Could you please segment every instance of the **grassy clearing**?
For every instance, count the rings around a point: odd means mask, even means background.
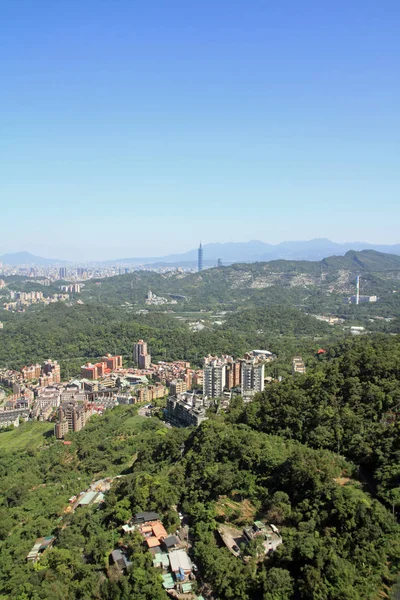
[[[223,516],[229,521],[245,523],[249,523],[254,520],[256,509],[248,499],[239,502],[225,496],[220,496],[216,506],[216,511],[219,516]]]
[[[123,429],[128,432],[133,430],[137,431],[141,431],[144,424],[145,423],[146,423],[148,419],[139,415],[136,415],[129,417],[125,420],[123,425]]]
[[[12,451],[19,450],[25,450],[28,448],[39,448],[49,441],[54,430],[54,424],[47,422],[28,422],[21,425],[14,430],[0,433],[0,450]]]

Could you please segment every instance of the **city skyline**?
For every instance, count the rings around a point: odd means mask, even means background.
[[[235,241],[261,239],[274,244],[283,240],[327,237],[342,241],[359,239],[374,243],[398,243],[400,172],[397,148],[400,144],[399,106],[400,84],[394,77],[400,56],[397,34],[399,6],[393,3],[386,8],[358,1],[325,6],[309,1],[301,5],[289,0],[278,7],[259,2],[216,3],[187,4],[177,1],[149,6],[124,0],[116,3],[27,0],[23,3],[4,0],[1,10],[2,60],[0,75],[5,84],[0,103],[2,133],[1,160],[2,235],[0,253],[26,249],[37,255],[89,260],[129,256],[164,255],[166,246],[179,253],[192,246],[194,228],[209,240]]]

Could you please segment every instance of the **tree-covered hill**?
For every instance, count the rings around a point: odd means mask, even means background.
[[[336,304],[342,303],[344,294],[355,293],[355,276],[361,273],[363,277],[362,292],[381,295],[387,284],[392,289],[400,282],[400,257],[367,250],[359,252],[350,251],[344,256],[331,257],[318,262],[281,260],[263,263],[237,264],[225,267],[204,270],[200,273],[187,274],[172,272],[164,274],[142,271],[87,283],[83,293],[83,299],[109,304],[120,305],[126,302],[142,306],[149,288],[156,294],[168,298],[172,295],[179,295],[183,297],[174,309],[185,307],[200,308],[224,305],[234,308],[243,302],[273,304],[285,302],[298,303],[321,292],[331,294],[336,293],[341,295]]]
[[[315,365],[306,375],[287,379],[282,383],[269,386],[250,405],[246,406],[241,417],[243,422],[259,430],[297,440],[314,448],[326,448],[344,455],[362,467],[366,476],[375,487],[380,497],[396,510],[400,510],[400,339],[396,336],[378,336],[369,338],[350,340],[329,349],[328,355]]]
[[[167,600],[158,572],[152,566],[151,554],[142,547],[139,537],[121,534],[121,526],[136,511],[153,510],[159,512],[168,531],[175,531],[179,521],[174,505],[179,505],[187,515],[193,547],[192,556],[199,568],[198,582],[208,598],[251,600],[275,598],[282,600],[338,600],[372,600],[386,593],[393,584],[400,565],[400,528],[389,511],[361,489],[354,466],[330,452],[309,448],[295,441],[257,431],[246,425],[234,423],[232,415],[213,418],[196,430],[167,429],[156,419],[142,419],[134,416],[135,408],[122,407],[91,421],[83,431],[69,435],[70,447],[50,439],[45,447],[32,446],[18,453],[0,451],[1,515],[0,539],[0,594],[11,600]],[[239,528],[256,517],[275,523],[281,531],[283,543],[271,557],[259,560],[256,542],[243,549],[245,561],[234,557],[219,543],[217,528],[223,521]],[[69,497],[87,486],[92,479],[118,473],[124,474],[108,494],[102,507],[79,508],[73,515],[64,511]],[[26,555],[38,535],[56,535],[56,543],[35,566],[26,563]],[[236,513],[227,516],[216,509],[224,497],[235,499],[245,498],[255,513],[247,519]],[[118,545],[124,546],[133,564],[129,574],[118,576],[109,565],[109,553]]]
[[[325,335],[330,334],[332,330],[329,325],[314,318],[295,308],[285,305],[274,305],[266,307],[256,307],[252,309],[243,309],[229,315],[222,328],[227,330],[231,329],[249,333],[260,331],[271,332],[282,335],[292,335],[296,336],[307,335]]]

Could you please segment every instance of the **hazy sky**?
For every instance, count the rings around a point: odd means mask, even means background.
[[[187,250],[202,242],[261,240],[273,243],[286,240],[328,237],[336,241],[400,242],[400,5],[398,1],[338,0],[334,2],[269,0],[181,0],[0,0],[0,252],[27,250],[49,257],[84,259],[163,254]]]

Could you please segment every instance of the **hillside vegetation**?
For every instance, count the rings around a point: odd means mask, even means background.
[[[357,274],[362,274],[362,293],[378,295],[386,301],[390,299],[394,289],[398,288],[400,280],[400,257],[368,250],[359,252],[350,251],[344,256],[331,257],[318,262],[281,260],[264,263],[236,264],[230,266],[205,270],[200,273],[187,274],[172,272],[162,274],[141,271],[86,284],[82,297],[93,302],[99,302],[111,305],[121,305],[125,303],[143,306],[146,295],[150,288],[155,294],[169,298],[171,294],[185,297],[178,301],[178,305],[168,305],[169,310],[209,308],[221,306],[234,310],[244,302],[251,305],[268,305],[285,303],[326,308],[343,309],[344,297],[355,293],[355,278]]]
[[[398,401],[400,345],[394,337],[388,346],[386,336],[361,343],[358,339],[329,349],[328,356],[315,364],[306,376],[273,386],[247,407],[237,398],[226,415],[212,416],[197,429],[168,429],[158,420],[135,417],[136,407],[119,407],[101,417],[94,417],[82,432],[69,435],[69,447],[48,438],[42,447],[36,445],[16,452],[4,449],[0,451],[1,516],[0,591],[4,598],[23,600],[168,600],[157,571],[152,567],[151,556],[136,536],[121,536],[121,525],[139,510],[158,510],[168,531],[175,531],[179,521],[174,505],[186,513],[194,546],[192,555],[199,568],[198,590],[223,600],[315,600],[372,600],[388,596],[400,569],[400,527],[392,514],[399,509],[399,426],[381,419]],[[240,528],[255,516],[278,525],[284,542],[272,556],[260,560],[256,543],[243,548],[245,561],[234,557],[219,542],[217,529],[222,522]],[[86,487],[92,479],[122,473],[101,507],[80,508],[73,515],[64,512],[69,496]],[[37,536],[56,534],[56,545],[43,556],[37,567],[25,563],[25,557]],[[112,549],[123,543],[134,566],[128,575],[116,576],[110,567],[108,557]],[[251,513],[235,509],[243,498]],[[233,506],[232,511],[221,511],[222,504]]]

